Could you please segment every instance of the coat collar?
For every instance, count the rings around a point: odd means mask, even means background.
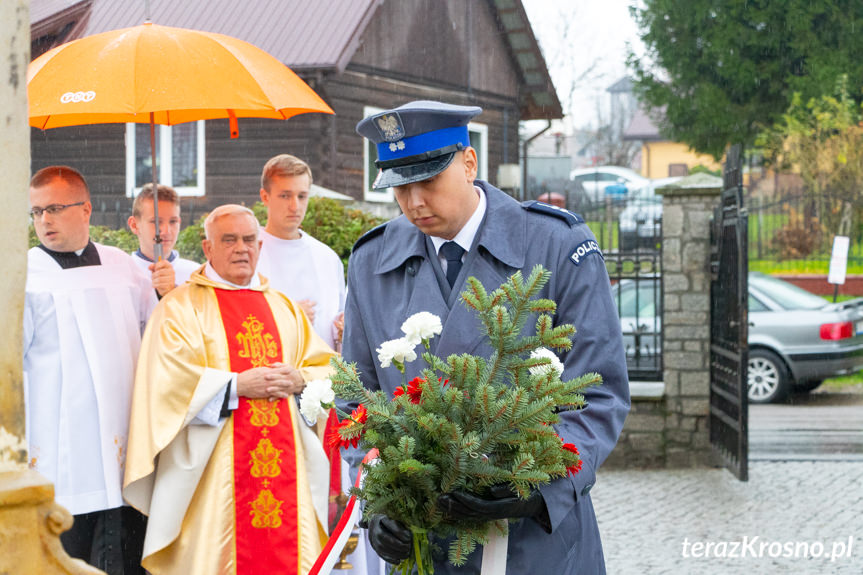
[[[526,217],[519,203],[486,182],[478,180],[474,183],[485,192],[487,201],[486,214],[474,242],[474,246],[481,246],[498,260],[511,267],[518,269],[522,268],[524,263],[524,247],[526,239]],[[401,215],[387,224],[383,237],[383,245],[378,257],[375,269],[376,274],[384,274],[397,268],[412,257],[427,257],[424,234],[406,219],[405,215]]]

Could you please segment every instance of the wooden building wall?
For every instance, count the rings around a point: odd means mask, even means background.
[[[490,181],[495,184],[497,168],[501,163],[518,163],[518,127],[519,117],[518,106],[515,101],[489,95],[475,93],[469,96],[461,92],[437,88],[425,87],[349,70],[347,72],[326,82],[326,100],[336,112],[336,117],[330,120],[336,124],[334,147],[327,152],[336,159],[328,169],[319,170],[315,180],[322,185],[362,200],[364,192],[363,169],[363,153],[364,139],[355,132],[356,123],[363,118],[365,106],[371,106],[387,109],[418,99],[438,100],[461,105],[477,105],[483,108],[483,113],[474,121],[488,125],[488,172]]]
[[[240,118],[238,139],[230,139],[227,119],[206,122],[206,196],[183,199],[183,214],[185,223],[218,205],[230,202],[253,204],[259,197],[261,167],[271,157],[280,153],[292,153],[310,162],[317,184],[362,200],[364,194],[363,167],[363,140],[354,130],[364,114],[364,107],[391,108],[416,99],[430,99],[465,105],[480,105],[484,111],[475,121],[488,125],[488,179],[494,184],[500,163],[518,163],[519,88],[520,78],[504,38],[498,30],[490,2],[440,2],[436,0],[384,1],[361,38],[359,48],[343,73],[311,74],[304,77],[337,113],[333,116],[318,114],[299,115],[286,121]],[[125,197],[125,127],[119,124],[32,131],[32,170],[53,164],[68,164],[82,171],[90,184],[95,211],[93,223],[122,227],[131,211],[131,199]]]

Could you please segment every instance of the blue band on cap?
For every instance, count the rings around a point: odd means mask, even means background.
[[[427,132],[393,142],[383,142],[377,144],[378,160],[383,161],[398,159],[436,150],[459,143],[465,146],[470,146],[469,132],[467,126],[458,126]]]

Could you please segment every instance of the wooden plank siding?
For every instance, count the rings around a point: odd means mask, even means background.
[[[484,112],[474,120],[488,127],[488,180],[494,184],[500,163],[518,163],[519,150],[518,136],[523,82],[503,33],[499,31],[491,1],[442,2],[438,0],[384,1],[361,36],[357,50],[344,70],[303,70],[302,76],[336,112],[335,116],[312,114],[297,116],[286,121],[239,118],[239,138],[230,139],[227,119],[206,122],[206,196],[183,199],[184,223],[220,204],[234,202],[250,205],[259,199],[260,171],[267,160],[278,153],[292,153],[309,162],[313,171],[315,183],[361,200],[364,196],[363,159],[364,140],[355,132],[355,126],[364,116],[364,107],[391,108],[419,98],[482,107]],[[131,200],[125,197],[125,125],[105,125],[32,131],[32,171],[51,164],[68,164],[82,171],[90,184],[95,211],[92,223],[123,224],[131,209]]]

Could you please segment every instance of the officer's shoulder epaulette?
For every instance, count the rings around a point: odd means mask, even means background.
[[[354,252],[361,246],[365,243],[383,233],[388,222],[384,222],[384,223],[377,226],[368,231],[361,236],[355,243],[352,248],[352,252]]]
[[[522,208],[529,211],[552,216],[566,221],[570,226],[574,226],[585,222],[582,217],[568,210],[542,202],[536,200],[532,200],[522,203]]]

